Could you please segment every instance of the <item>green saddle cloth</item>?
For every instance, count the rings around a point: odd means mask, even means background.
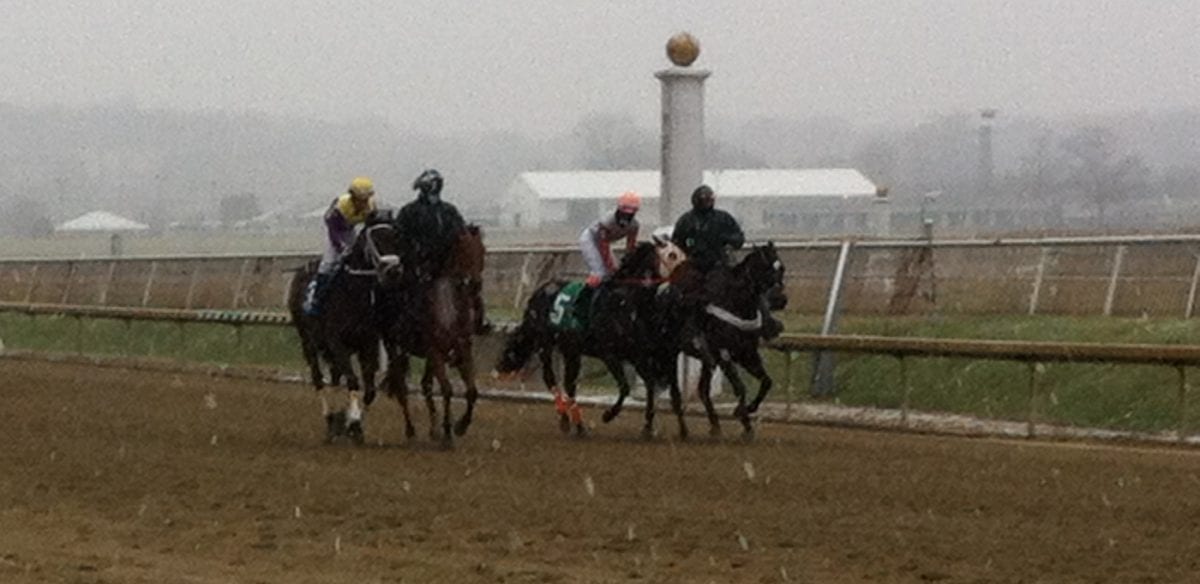
[[[559,292],[555,298],[550,317],[550,324],[562,330],[580,331],[586,328],[590,309],[579,304],[580,297],[586,289],[585,283],[577,281],[566,284]],[[594,293],[586,295],[589,299],[594,297]]]

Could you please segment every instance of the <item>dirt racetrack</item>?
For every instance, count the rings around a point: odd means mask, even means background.
[[[421,439],[406,446],[394,403],[378,402],[368,417],[368,446],[324,445],[314,396],[298,386],[0,359],[0,582],[287,582],[945,582],[950,583],[1199,582],[1200,571],[1200,454],[1194,451],[936,437],[792,426],[761,426],[756,442],[743,444],[729,423],[726,438],[673,442],[674,420],[660,416],[660,439],[646,444],[636,439],[641,412],[632,411],[583,440],[559,436],[550,407],[482,402],[476,424],[452,453],[431,447],[419,407]],[[691,419],[694,434],[704,434],[701,419]]]

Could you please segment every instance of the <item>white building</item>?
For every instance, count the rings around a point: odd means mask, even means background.
[[[735,215],[747,230],[824,232],[829,231],[875,231],[871,215],[876,208],[878,187],[855,169],[755,169],[751,170],[712,170],[704,172],[704,182],[716,190],[718,207]],[[643,204],[639,219],[645,224],[655,224],[658,217],[660,172],[651,171],[586,171],[528,172],[520,174],[509,188],[501,205],[500,225],[506,227],[582,226],[614,210],[617,197],[624,191],[633,190],[642,195]]]

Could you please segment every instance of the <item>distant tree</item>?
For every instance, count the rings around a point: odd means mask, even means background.
[[[3,219],[2,227],[5,232],[24,237],[36,237],[47,236],[53,232],[53,224],[50,218],[48,205],[42,200],[28,196],[16,196],[8,204],[9,212],[2,215]]]
[[[1066,157],[1066,183],[1087,200],[1096,211],[1099,225],[1108,226],[1109,212],[1113,206],[1127,201],[1146,188],[1149,170],[1138,156],[1117,153],[1117,139],[1110,130],[1098,127],[1085,127],[1062,139],[1060,146]]]
[[[1055,150],[1055,133],[1051,130],[1045,129],[1032,140],[1028,152],[1020,158],[1020,167],[1015,176],[1017,189],[1023,199],[1038,202],[1045,201],[1060,188],[1064,180],[1065,168],[1062,154]]]
[[[585,168],[599,170],[644,169],[657,167],[659,163],[657,137],[651,131],[638,127],[630,116],[622,114],[595,114],[583,118],[576,127],[573,133],[579,144],[578,162]]]

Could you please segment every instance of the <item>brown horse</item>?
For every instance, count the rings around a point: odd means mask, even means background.
[[[389,391],[398,401],[405,417],[406,435],[411,438],[415,433],[409,414],[407,402],[407,379],[410,356],[423,357],[426,362],[421,384],[430,418],[430,438],[437,439],[437,415],[432,393],[433,380],[437,380],[442,392],[443,404],[442,443],[448,447],[453,445],[453,434],[464,435],[470,425],[477,396],[473,355],[473,335],[480,316],[477,312],[478,298],[481,293],[485,251],[482,232],[476,225],[468,225],[458,235],[440,275],[427,282],[415,282],[400,299],[394,324],[388,328],[385,338],[389,353],[388,383]],[[466,388],[467,409],[457,423],[451,426],[451,401],[453,390],[447,371],[448,366],[456,368]]]

